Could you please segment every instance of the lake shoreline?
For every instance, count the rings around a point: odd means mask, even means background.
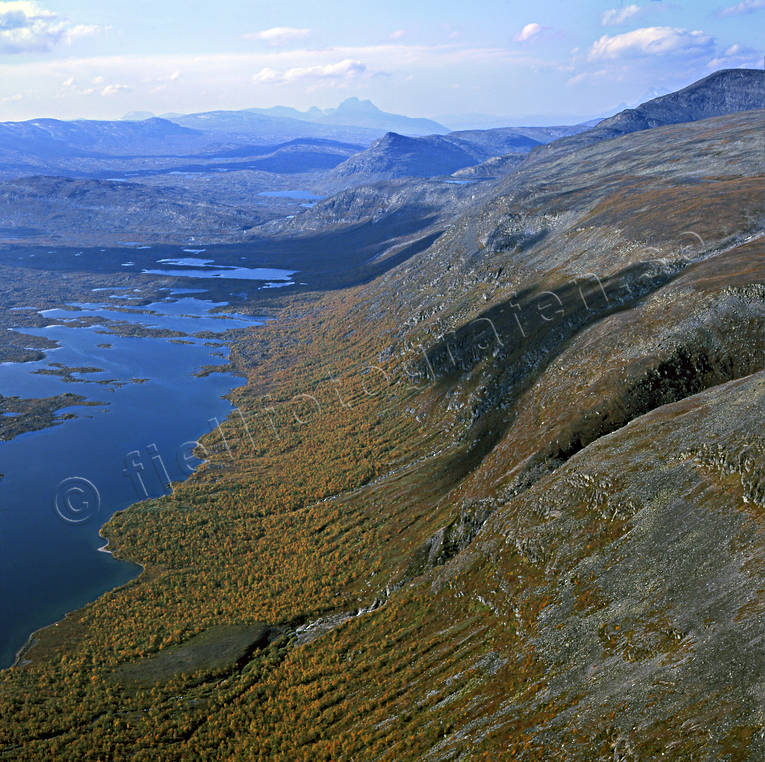
[[[99,547],[93,548],[94,554],[100,556],[104,554],[120,564],[128,564],[135,568],[129,570],[130,574],[129,578],[125,579],[126,573],[118,570],[111,573],[124,578],[113,585],[101,590],[95,595],[90,595],[84,590],[82,599],[66,610],[63,614],[51,619],[46,623],[29,630],[23,643],[13,651],[10,650],[14,639],[12,635],[14,630],[9,631],[8,653],[3,657],[4,664],[0,667],[0,671],[22,666],[27,663],[34,660],[32,653],[41,633],[52,628],[56,628],[70,617],[93,603],[104,595],[124,587],[140,579],[145,570],[145,566],[137,561],[120,555],[118,550],[116,553],[109,547],[109,539],[104,531],[112,518],[117,513],[134,507],[147,498],[139,498],[116,508],[103,522],[98,530],[98,535],[103,541]],[[225,385],[223,389],[215,394],[214,398],[217,402],[210,400],[210,404],[195,408],[199,411],[199,421],[206,420],[209,415],[217,416],[214,420],[228,418],[232,411],[229,395],[247,382],[246,375],[236,371],[226,362],[221,364],[222,374],[216,374],[220,380],[213,385],[212,389]],[[237,327],[227,327],[217,339],[220,346],[226,348],[225,360],[227,361],[230,355],[234,340],[232,335],[262,325],[262,321],[253,316],[248,315],[246,324],[241,322]],[[196,431],[189,431],[186,427],[189,421],[188,411],[184,411],[177,420],[181,422],[186,421],[186,426],[181,426],[185,431],[178,437],[178,441],[185,439],[189,441],[197,441],[203,438],[209,432],[208,428],[200,426],[196,427]],[[201,461],[192,465],[188,463],[187,468],[192,469],[188,474],[185,470],[177,474],[173,473],[172,483],[176,484],[184,481],[193,476],[205,461]],[[197,376],[192,368],[187,376],[180,380],[181,384],[191,384]],[[16,586],[15,597],[24,597],[24,588],[19,589],[18,583],[9,585],[9,593]],[[47,431],[60,427],[52,426],[45,429],[32,430],[26,433],[35,434],[42,434]],[[208,341],[195,336],[190,333],[191,338],[200,346],[205,346],[201,342]],[[161,376],[163,385],[172,384],[172,379]],[[219,411],[220,403],[224,401],[228,403],[225,411]],[[245,318],[232,311],[231,317],[226,314],[226,318]],[[83,562],[86,569],[94,565],[85,558]],[[32,609],[31,612],[34,616],[34,611],[44,611],[48,606],[41,605],[40,609]],[[144,415],[145,424],[150,426],[150,419]],[[196,397],[203,395],[203,391],[197,390]],[[28,364],[26,363],[11,363],[16,366]],[[205,318],[200,315],[199,320],[204,323]],[[199,331],[203,327],[191,325]],[[130,367],[128,371],[132,372],[135,368]],[[17,578],[22,582],[24,576]],[[174,371],[176,376],[178,372],[177,367]],[[193,322],[197,318],[190,316]],[[213,301],[214,306],[220,306]],[[10,576],[9,583],[14,578]],[[17,634],[23,634],[16,629]],[[75,469],[72,473],[79,473]],[[200,357],[199,362],[204,362]],[[55,605],[49,607],[55,609]],[[8,621],[14,622],[14,618]],[[98,483],[98,478],[94,477]],[[97,564],[95,568],[100,568]]]
[[[99,528],[98,535],[106,542],[100,547],[95,549],[95,552],[108,554],[116,561],[131,564],[137,567],[136,574],[128,580],[109,589],[104,591],[94,598],[89,600],[82,605],[69,610],[59,619],[34,629],[28,636],[26,641],[17,651],[13,662],[5,666],[0,666],[0,672],[11,669],[20,668],[32,662],[32,658],[26,659],[26,655],[36,644],[35,636],[46,630],[57,627],[71,617],[95,602],[103,596],[115,592],[138,582],[146,570],[146,565],[128,557],[116,556],[113,550],[108,550],[109,539],[104,530],[114,516],[118,513],[133,509],[145,501],[139,500],[123,508],[115,510]],[[199,468],[208,461],[200,461],[184,481],[192,478]],[[221,399],[227,399],[231,393],[245,384],[233,387],[226,395],[221,395]],[[239,374],[231,373],[232,377]],[[203,434],[200,439],[207,435]]]

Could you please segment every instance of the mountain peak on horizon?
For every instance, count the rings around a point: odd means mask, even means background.
[[[355,96],[351,96],[343,101],[334,109],[327,110],[334,113],[370,113],[379,114],[384,112],[380,109],[369,99],[360,99]]]
[[[324,111],[323,121],[338,124],[345,123],[409,135],[443,134],[449,132],[448,128],[436,121],[431,119],[407,116],[382,110],[369,99],[361,99],[355,96],[350,96],[343,101],[335,108],[329,108]]]

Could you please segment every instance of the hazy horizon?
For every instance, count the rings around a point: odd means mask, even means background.
[[[193,113],[212,110],[278,106],[330,108],[351,96],[371,100],[384,111],[440,120],[479,116],[506,122],[537,116],[590,118],[683,86],[721,68],[762,67],[763,51],[753,19],[765,9],[765,0],[704,0],[698,3],[589,1],[573,7],[548,0],[533,5],[489,0],[476,10],[454,3],[390,4],[360,7],[343,1],[321,6],[300,1],[287,8],[256,9],[232,0],[189,13],[184,4],[171,0],[158,7],[147,2],[98,4],[85,0],[0,1],[0,121],[45,118],[117,119],[132,111]]]

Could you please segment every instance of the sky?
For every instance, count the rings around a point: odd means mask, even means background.
[[[283,0],[279,3],[237,0],[98,0],[0,0],[0,122],[42,117],[112,119],[131,111],[189,112],[281,105],[328,108],[351,96],[370,99],[383,110],[456,122],[493,114],[509,125],[530,116],[583,118],[603,115],[683,86],[721,68],[762,67],[765,0],[537,0],[528,3],[509,0],[375,0]]]

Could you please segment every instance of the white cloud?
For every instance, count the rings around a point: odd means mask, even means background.
[[[44,9],[29,0],[12,0],[5,2],[0,0],[0,53],[19,54],[33,52],[48,52],[60,43],[70,44],[74,39],[94,34],[99,30],[97,26],[75,25],[67,19],[58,15],[52,11]]]
[[[403,29],[399,29],[394,31],[389,35],[389,39],[394,40],[399,40],[406,36],[407,31]]]
[[[641,12],[640,5],[632,4],[622,8],[606,10],[603,14],[601,20],[602,25],[606,26],[623,24],[623,23]]]
[[[79,84],[75,76],[69,76],[61,82],[62,92],[84,96],[100,95],[105,96],[112,96],[124,92],[132,91],[134,88],[127,84],[113,82],[109,82],[107,78],[100,74],[95,76],[86,77],[83,79],[89,79],[89,86],[83,86]]]
[[[284,71],[278,71],[270,67],[265,67],[253,76],[253,81],[268,84],[286,84],[308,80],[316,82],[323,81],[338,81],[349,80],[365,72],[367,67],[360,60],[346,59],[332,64],[288,68]]]
[[[306,39],[310,34],[310,30],[306,28],[281,27],[272,28],[253,33],[244,34],[243,37],[247,39],[263,41],[275,46],[283,45],[295,41]]]
[[[740,15],[753,12],[754,11],[765,8],[765,0],[742,0],[742,1],[732,6],[726,7],[719,12],[719,15],[724,17]]]
[[[717,56],[713,58],[707,63],[707,67],[714,70],[722,68],[760,68],[762,60],[760,52],[754,49],[745,47],[737,43],[730,46],[724,51]]]
[[[614,77],[614,73],[609,70],[602,69],[597,71],[587,72],[582,72],[571,77],[567,81],[567,85],[577,85],[586,82],[591,82],[603,79],[607,77],[611,79]]]
[[[699,30],[691,31],[668,27],[646,27],[615,36],[604,35],[592,45],[588,55],[589,60],[616,59],[626,57],[658,55],[687,54],[701,55],[711,53],[715,44],[712,37]]]
[[[523,29],[513,38],[517,42],[525,42],[537,36],[542,30],[542,26],[535,22],[524,25]]]
[[[120,84],[109,84],[101,90],[101,95],[105,96],[109,96],[118,94],[121,92],[127,91],[131,89],[128,85]]]

